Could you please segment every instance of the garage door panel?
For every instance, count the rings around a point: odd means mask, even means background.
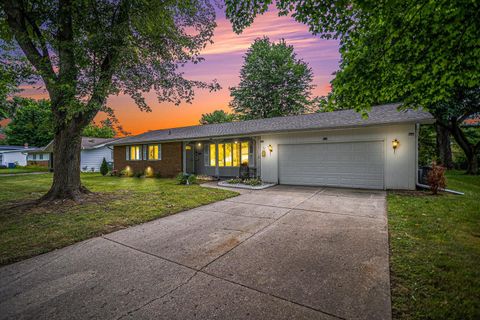
[[[279,180],[281,184],[314,185],[349,187],[377,189],[383,189],[384,181],[384,164],[383,141],[369,142],[329,143],[286,145],[279,145]]]

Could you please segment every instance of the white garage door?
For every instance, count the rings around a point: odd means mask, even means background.
[[[279,145],[279,184],[306,185],[331,186],[360,188],[377,189],[384,189],[384,152],[383,142],[379,141],[372,141],[370,142],[325,143],[287,145]]]

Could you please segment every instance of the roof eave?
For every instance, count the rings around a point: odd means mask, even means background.
[[[216,139],[238,138],[256,136],[268,134],[285,133],[310,132],[340,130],[346,130],[356,128],[360,128],[395,125],[410,124],[408,123],[417,124],[433,124],[436,120],[432,117],[423,119],[413,120],[397,121],[373,124],[355,125],[335,126],[331,126],[319,128],[288,129],[282,130],[261,131],[242,134],[236,134],[216,136],[208,136],[189,138],[168,139],[162,140],[142,140],[126,142],[123,143],[119,141],[107,144],[113,146],[121,146],[146,143],[167,143],[187,141],[198,141],[207,139],[211,140]]]

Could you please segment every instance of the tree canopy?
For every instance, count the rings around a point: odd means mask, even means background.
[[[106,119],[99,122],[101,123],[98,124],[94,122],[91,123],[85,127],[82,133],[82,136],[88,137],[103,138],[114,138],[117,134],[117,133],[110,119]]]
[[[106,0],[88,1],[66,0],[5,0],[0,2],[0,35],[2,40],[9,43],[17,52],[22,52],[49,93],[54,119],[54,175],[52,187],[43,200],[47,201],[59,198],[70,198],[77,199],[89,191],[80,184],[80,136],[83,130],[94,118],[99,111],[112,112],[106,105],[107,97],[113,94],[124,94],[130,96],[141,110],[150,111],[143,94],[150,91],[155,92],[159,101],[178,104],[182,101],[192,102],[195,88],[218,89],[218,84],[214,81],[210,83],[185,79],[178,66],[203,61],[199,53],[211,40],[215,25],[215,10],[209,0],[162,1],[148,0]]]
[[[373,105],[388,102],[402,102],[404,107],[422,107],[432,112],[440,123],[444,124],[464,151],[472,164],[479,148],[475,143],[467,141],[461,131],[461,121],[479,111],[479,104],[471,104],[473,93],[480,88],[480,2],[464,0],[440,1],[420,1],[411,0],[382,3],[374,0],[362,1],[353,0],[341,2],[328,0],[310,0],[304,1],[282,0],[275,3],[281,15],[290,15],[296,20],[309,26],[311,32],[323,38],[340,40],[341,65],[332,82],[332,91],[326,100],[328,106],[336,108],[347,108],[365,112]],[[266,12],[273,1],[248,1],[226,0],[227,16],[232,22],[235,30],[239,32],[252,23],[256,15]],[[468,172],[477,172],[474,168]]]
[[[208,124],[220,123],[231,122],[235,120],[236,119],[236,115],[227,113],[223,110],[214,110],[213,112],[209,113],[202,114],[201,118],[199,122],[203,125]]]
[[[230,88],[232,98],[230,105],[235,112],[240,118],[245,120],[263,118],[301,114],[309,112],[314,102],[311,91],[314,87],[312,83],[313,77],[312,71],[308,64],[296,56],[293,46],[287,45],[284,39],[275,44],[267,38],[255,39],[244,58],[244,63],[240,72],[240,82],[238,86]]]
[[[4,131],[6,138],[6,142],[10,145],[23,145],[27,143],[31,146],[44,147],[53,139],[53,130],[52,115],[49,101],[45,100],[37,100],[26,98],[15,97],[12,103],[15,107],[15,112],[11,116],[11,121],[6,127]]]

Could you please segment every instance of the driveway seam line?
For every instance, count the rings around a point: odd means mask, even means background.
[[[201,207],[198,208],[192,209],[196,211],[208,212],[212,212],[224,214],[232,216],[238,216],[248,218],[260,219],[271,220],[275,218],[265,217],[250,216],[239,214],[234,214],[226,212],[216,210],[208,209],[201,209]]]
[[[119,320],[133,313],[142,309],[150,304],[167,296],[171,294],[175,291],[183,286],[188,284],[199,272],[195,270],[195,273],[184,282],[177,286],[171,290],[164,294],[159,297],[154,298],[150,300],[146,303],[121,315],[120,317],[116,318],[116,320]]]
[[[286,213],[287,213],[293,210],[301,210],[311,212],[316,212],[328,214],[340,215],[356,217],[360,218],[375,219],[380,220],[381,218],[370,217],[366,216],[362,216],[351,214],[347,214],[339,213],[324,211],[315,210],[299,208],[297,207],[300,205],[304,202],[310,199],[314,196],[321,193],[322,192],[319,192],[306,199],[301,202],[296,206],[292,208],[289,207],[277,206],[260,204],[235,201],[227,200],[221,200],[223,201],[237,203],[254,205],[274,208],[289,209]],[[225,212],[216,211],[215,212],[223,213]],[[275,219],[273,218],[266,218],[269,219]],[[249,217],[250,219],[250,216],[246,216],[244,217]],[[255,218],[257,217],[253,217],[251,218]],[[215,210],[210,210],[213,211]]]
[[[199,270],[203,270],[216,261],[224,256],[229,253],[236,248],[256,235],[262,232],[269,227],[293,210],[296,208],[294,207],[295,208],[290,208],[283,214],[277,218],[273,219],[272,219],[271,223],[268,224],[262,228],[252,234],[248,237],[243,240],[230,249],[225,252],[213,260],[208,263]],[[324,190],[325,189],[320,189],[313,194],[309,197],[298,204],[297,206],[319,193],[319,192]]]
[[[346,320],[345,318],[315,308],[298,302],[292,301],[288,299],[254,288],[248,286],[234,281],[229,279],[226,279],[214,274],[209,273],[203,270],[206,266],[199,269],[189,266],[183,264],[172,260],[168,258],[139,249],[134,247],[103,236],[100,237],[104,239],[138,252],[154,257],[158,259],[166,261],[188,269],[196,272],[186,281],[162,296],[151,300],[145,304],[138,308],[128,312],[116,319],[118,320],[133,312],[137,311],[141,309],[151,303],[155,301],[163,298],[168,295],[172,293],[179,288],[187,284],[199,273],[205,274],[205,275],[234,284],[265,295],[308,309],[330,316],[337,318],[337,319]]]

